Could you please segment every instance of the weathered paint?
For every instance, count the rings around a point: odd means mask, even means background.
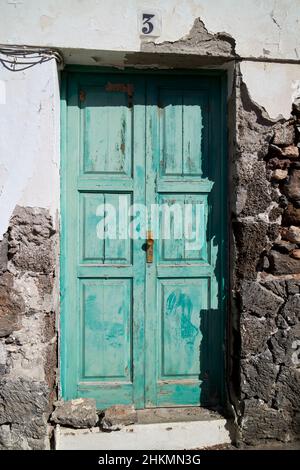
[[[223,190],[221,173],[222,165],[222,107],[220,76],[199,78],[183,77],[175,79],[171,77],[153,77],[149,80],[147,88],[146,137],[146,202],[149,206],[153,201],[169,205],[175,203],[183,207],[187,203],[198,203],[201,208],[199,250],[187,251],[183,239],[162,240],[164,221],[162,216],[158,229],[158,240],[154,247],[154,263],[146,266],[146,303],[147,307],[145,331],[146,335],[146,406],[196,405],[221,400],[223,359],[222,354],[222,332],[221,283],[222,271],[219,265],[222,259],[221,242],[224,232],[220,222],[221,212],[226,210],[219,198]],[[212,354],[216,359],[213,365]]]
[[[127,198],[129,202],[143,203],[144,199],[144,166],[143,161],[144,131],[140,124],[144,119],[145,108],[143,104],[144,93],[140,86],[136,89],[134,113],[128,105],[128,96],[124,92],[107,90],[108,77],[100,74],[90,75],[84,74],[76,76],[68,81],[68,122],[67,126],[68,144],[66,175],[67,179],[67,198],[65,205],[66,215],[63,228],[68,240],[65,249],[66,262],[63,267],[66,273],[63,289],[65,296],[64,340],[63,391],[65,398],[76,396],[94,396],[100,408],[112,403],[130,403],[134,400],[137,406],[143,406],[143,362],[139,358],[143,350],[144,272],[145,257],[141,255],[141,242],[133,244],[131,240],[100,240],[96,235],[98,221],[97,206],[105,201],[114,205],[119,195]],[[79,101],[79,91],[85,91],[85,100]],[[132,138],[132,129],[135,129],[135,139]],[[133,173],[139,174],[139,178],[133,178]],[[130,83],[138,81],[134,76]],[[133,363],[135,376],[133,381]],[[135,302],[131,302],[134,294]],[[136,333],[132,335],[133,327]]]
[[[223,370],[224,312],[222,302],[224,267],[224,217],[222,169],[223,108],[222,95],[224,89],[222,77],[213,73],[209,76],[155,76],[122,74],[70,74],[67,83],[67,144],[62,183],[64,217],[62,246],[63,294],[62,362],[64,398],[83,396],[96,398],[99,409],[115,403],[134,403],[136,407],[194,405],[221,402],[223,393]],[[139,240],[101,240],[95,236],[97,229],[97,207],[105,201],[116,206],[119,195],[127,198],[127,202],[150,205],[156,202],[168,204],[175,202],[183,206],[188,202],[199,203],[201,208],[200,227],[200,249],[187,252],[181,239],[162,240],[163,218],[157,227],[151,227],[154,240],[152,262],[146,263],[143,232]],[[132,91],[132,107],[127,105],[129,84]],[[84,91],[84,100],[79,98]]]

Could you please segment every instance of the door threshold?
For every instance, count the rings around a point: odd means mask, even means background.
[[[137,424],[126,426],[119,431],[107,432],[103,432],[100,428],[84,429],[76,429],[64,428],[57,425],[55,432],[55,449],[60,450],[95,450],[99,451],[103,450],[107,451],[116,450],[184,450],[201,449],[218,445],[231,444],[230,424],[225,418],[220,419],[208,419],[167,423]]]
[[[171,407],[149,408],[136,410],[137,412],[137,424],[146,424],[163,423],[180,422],[203,421],[207,421],[221,419],[225,418],[217,411],[206,408],[200,407],[191,407]]]

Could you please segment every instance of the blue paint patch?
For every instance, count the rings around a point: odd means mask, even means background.
[[[187,294],[183,293],[178,289],[177,289],[169,295],[167,299],[167,309],[166,311],[167,315],[174,315],[179,313],[180,317],[181,325],[181,338],[186,340],[187,344],[193,345],[196,337],[199,333],[198,328],[193,324],[191,320],[193,308],[192,302],[190,298]]]

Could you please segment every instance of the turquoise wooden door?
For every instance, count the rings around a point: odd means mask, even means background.
[[[224,344],[224,275],[226,201],[223,180],[224,153],[223,78],[218,75],[183,76],[89,73],[68,73],[63,111],[66,133],[62,178],[62,308],[63,312],[61,349],[62,392],[65,399],[82,396],[96,398],[98,407],[103,408],[115,404],[134,404],[136,408],[170,406],[220,404],[223,396]],[[147,242],[147,235],[154,240],[152,260]]]

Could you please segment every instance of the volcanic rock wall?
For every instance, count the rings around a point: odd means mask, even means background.
[[[275,122],[269,119],[261,108],[251,101],[246,86],[237,73],[234,102],[236,119],[233,158],[233,194],[231,204],[233,211],[232,270],[232,287],[233,297],[229,314],[231,318],[232,364],[229,388],[236,386],[237,394],[236,407],[238,414],[242,441],[251,444],[263,439],[291,440],[299,436],[300,420],[300,239],[300,166],[299,149],[300,99],[294,103],[291,118]]]

